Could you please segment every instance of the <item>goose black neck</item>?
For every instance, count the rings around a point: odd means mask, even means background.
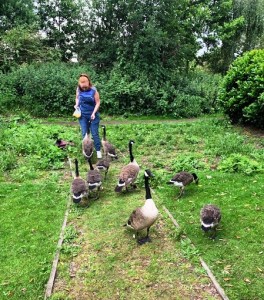
[[[148,176],[144,176],[145,180],[145,185],[146,195],[146,199],[151,199],[151,193],[149,185],[149,177]]]
[[[94,170],[91,160],[92,159],[88,159],[89,164],[90,168],[90,170]]]
[[[132,143],[129,143],[129,149],[130,157],[130,161],[133,162],[134,158],[133,154],[132,153]]]
[[[104,125],[103,127],[103,139],[105,142],[106,138],[106,129]]]
[[[87,129],[87,134],[91,134],[90,133],[91,119],[90,121],[89,119]]]
[[[76,177],[79,177],[79,170],[78,165],[78,161],[76,158],[75,163],[75,171]]]

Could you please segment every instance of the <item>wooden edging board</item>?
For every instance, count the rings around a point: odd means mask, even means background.
[[[46,286],[45,296],[44,298],[45,300],[51,296],[54,284],[57,268],[58,263],[59,259],[60,252],[64,237],[64,232],[66,227],[69,211],[70,206],[71,202],[71,196],[69,196],[69,197],[65,214],[64,219],[61,230],[58,243],[57,245],[57,249],[53,260],[52,268],[50,274],[50,276],[48,282]],[[71,160],[68,157],[68,161],[70,166],[70,170],[72,170]],[[73,170],[72,173],[72,177],[74,177],[74,175]]]

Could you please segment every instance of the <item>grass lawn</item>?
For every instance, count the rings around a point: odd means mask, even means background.
[[[0,188],[0,196],[1,200],[0,207],[1,211],[0,220],[0,243],[2,246],[0,250],[1,269],[0,276],[0,299],[43,299],[44,294],[43,289],[49,277],[51,263],[54,255],[66,205],[66,201],[68,194],[68,187],[62,180],[63,172],[54,174],[49,173],[49,177],[41,177],[45,174],[38,174],[40,178],[27,180],[18,183],[1,177]]]
[[[220,299],[198,261],[198,254],[202,255],[230,299],[263,299],[264,262],[263,226],[264,209],[263,136],[245,135],[243,129],[233,127],[224,120],[204,118],[193,121],[151,123],[142,121],[137,124],[107,124],[107,138],[118,148],[119,160],[112,163],[99,200],[91,202],[89,208],[72,205],[59,264],[58,272],[52,299]],[[2,141],[0,162],[4,172],[0,182],[1,211],[6,211],[1,216],[1,244],[7,245],[1,252],[1,299],[37,299],[43,296],[67,202],[71,180],[69,166],[64,163],[65,155],[79,158],[81,174],[84,178],[89,167],[81,155],[79,127],[30,122],[8,125],[2,135]],[[143,171],[149,167],[156,176],[151,182],[152,196],[160,212],[159,220],[151,229],[152,242],[139,247],[133,238],[133,232],[122,226],[134,208],[144,203]],[[135,140],[134,155],[141,167],[137,190],[127,194],[115,195],[114,190],[120,168],[129,161],[128,148],[129,139]],[[210,240],[199,228],[199,211],[205,203],[213,203],[219,206],[222,212],[222,218],[216,240]],[[199,185],[192,184],[188,186],[182,198],[177,200],[178,189],[165,183],[179,170],[194,172],[200,177]],[[65,139],[74,141],[76,146],[69,149],[66,153],[54,147],[52,137],[57,131]],[[182,228],[176,229],[162,207],[167,206]],[[11,145],[7,137],[15,133],[18,137]],[[196,249],[190,245],[186,237],[190,238]]]

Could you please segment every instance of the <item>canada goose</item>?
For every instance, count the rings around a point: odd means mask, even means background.
[[[106,138],[106,126],[104,125],[102,125],[103,131],[102,144],[105,156],[109,156],[113,159],[118,159],[117,155],[116,154],[115,148]]]
[[[123,167],[119,175],[119,180],[117,185],[115,188],[115,192],[121,192],[124,187],[127,189],[130,185],[136,188],[136,186],[134,183],[137,178],[140,168],[134,157],[132,153],[132,146],[135,142],[132,140],[130,140],[129,143],[130,163]]]
[[[79,203],[83,198],[87,198],[87,186],[86,181],[79,176],[78,160],[76,158],[75,161],[75,177],[72,183],[71,188],[72,195],[72,199],[74,203]]]
[[[62,149],[64,149],[69,145],[74,146],[74,143],[71,141],[66,141],[59,138],[57,138],[55,144],[56,146]]]
[[[104,178],[105,180],[106,178],[106,176],[108,172],[110,165],[110,160],[109,162],[107,155],[106,157],[98,161],[96,165],[97,170],[102,171],[105,173]]]
[[[210,230],[212,230],[213,234],[212,234],[211,238],[214,239],[216,235],[216,229],[221,219],[221,213],[219,208],[214,205],[210,204],[207,204],[201,209],[200,214],[200,218],[201,226],[202,230],[206,232]]]
[[[184,191],[185,186],[186,186],[192,182],[196,182],[194,183],[198,184],[199,180],[196,174],[195,173],[191,173],[184,171],[182,171],[178,173],[166,184],[172,184],[180,188],[180,193],[178,197],[179,198],[181,197]]]
[[[87,173],[87,177],[88,189],[89,193],[94,192],[96,192],[96,200],[99,196],[99,192],[101,188],[102,182],[102,180],[100,172],[97,170],[95,170],[93,166],[90,157],[88,160],[90,168],[89,172]]]
[[[135,209],[130,216],[127,223],[123,226],[128,226],[136,231],[137,242],[141,245],[147,242],[150,242],[151,240],[149,237],[149,230],[151,226],[152,226],[157,219],[158,215],[158,210],[154,202],[151,197],[151,194],[149,184],[149,178],[153,176],[153,175],[150,170],[145,170],[144,176],[146,193],[144,206]],[[145,229],[146,227],[147,229],[147,234],[144,238],[140,239],[138,239],[138,231]]]
[[[93,154],[94,148],[94,142],[91,138],[90,133],[90,127],[91,121],[89,121],[87,131],[82,141],[82,151],[84,156],[87,160],[91,158]]]

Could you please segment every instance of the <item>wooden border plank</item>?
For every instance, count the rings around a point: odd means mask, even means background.
[[[69,196],[69,197],[65,214],[63,223],[61,229],[56,252],[53,261],[52,268],[50,274],[50,276],[48,282],[46,286],[45,296],[44,298],[45,300],[51,296],[53,288],[56,275],[60,252],[64,237],[65,228],[66,228],[69,211],[70,206],[71,202],[71,196]],[[70,170],[72,170],[72,166],[70,158],[68,156],[68,161],[70,166]],[[71,171],[73,179],[74,177],[74,172],[72,171]]]

